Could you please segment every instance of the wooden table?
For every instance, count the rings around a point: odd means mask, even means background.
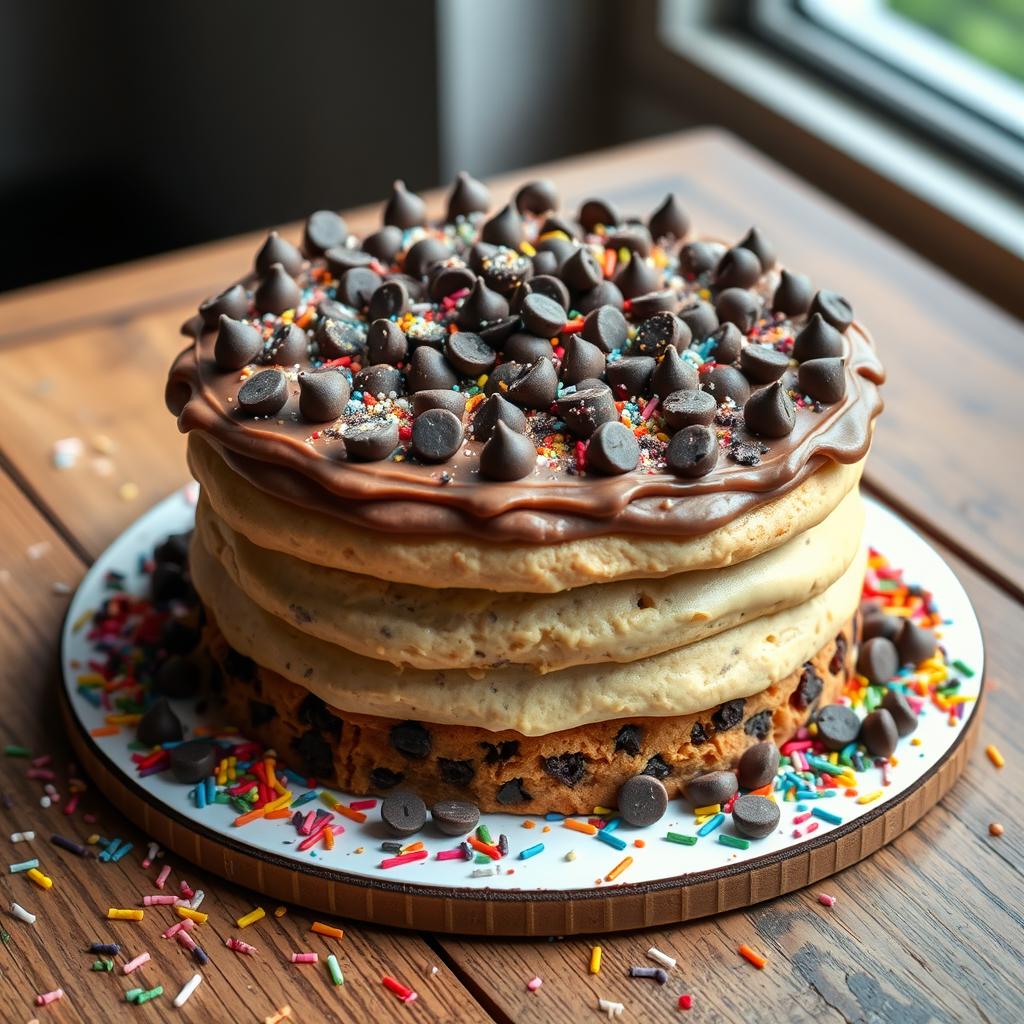
[[[334,990],[321,970],[284,965],[285,952],[330,945],[307,935],[312,915],[296,908],[245,933],[261,952],[255,961],[222,948],[236,918],[260,898],[176,862],[191,883],[206,890],[204,944],[213,955],[202,985],[184,1009],[173,1011],[170,1000],[194,969],[183,950],[158,938],[158,920],[108,928],[101,916],[110,905],[132,905],[152,884],[137,855],[105,866],[64,854],[45,841],[53,831],[84,838],[94,827],[39,805],[40,784],[24,779],[24,761],[0,759],[10,809],[0,808],[0,842],[8,862],[30,857],[28,844],[8,845],[6,833],[35,829],[35,847],[56,884],[43,894],[22,877],[0,876],[0,903],[16,899],[40,914],[34,928],[2,915],[11,938],[0,947],[0,1018],[30,1020],[33,994],[63,986],[65,1000],[37,1012],[41,1021],[258,1021],[289,1003],[295,1020],[421,1020],[574,1022],[592,1018],[598,995],[625,1003],[628,1020],[674,1020],[679,993],[694,993],[693,1019],[721,1021],[1019,1020],[1022,970],[1021,832],[1024,755],[1017,691],[1024,652],[1021,440],[1024,436],[1024,376],[1019,324],[729,135],[703,129],[535,170],[558,180],[570,207],[590,193],[603,195],[631,211],[649,211],[670,189],[678,192],[702,231],[736,239],[754,221],[777,242],[785,262],[847,295],[876,336],[891,377],[865,486],[916,524],[948,557],[975,603],[988,642],[988,699],[981,747],[995,742],[1007,758],[1000,772],[979,752],[956,788],[918,825],[878,854],[827,883],[839,902],[827,912],[809,891],[676,929],[603,938],[604,966],[599,977],[587,975],[588,938],[552,942],[462,940],[352,924],[338,948],[347,984]],[[69,756],[54,709],[58,628],[72,588],[92,559],[141,512],[185,480],[184,444],[161,400],[167,363],[182,344],[177,328],[199,301],[247,268],[262,236],[254,234],[0,297],[0,722],[0,740],[51,753],[63,777]],[[85,944],[114,932],[132,953],[149,950],[155,962],[140,972],[147,986],[162,983],[168,994],[140,1010],[119,1002],[133,978],[90,973]],[[624,977],[652,943],[679,959],[680,964],[666,988]],[[144,837],[90,791],[82,805],[99,816],[96,832],[130,838],[143,851]],[[56,439],[81,437],[86,452],[73,469],[57,470],[50,459]],[[404,1008],[379,983],[388,972],[418,990],[419,1002]],[[767,953],[770,966],[759,973],[734,953],[741,942]],[[375,227],[379,210],[363,208],[349,217],[355,231]],[[495,182],[495,196],[506,195],[518,175]],[[536,994],[525,989],[535,974],[545,982]],[[1004,836],[989,837],[992,821],[1005,824]]]

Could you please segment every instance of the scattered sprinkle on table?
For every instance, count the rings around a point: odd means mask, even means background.
[[[182,988],[173,1001],[173,1006],[178,1009],[185,1004],[200,984],[202,980],[202,974],[196,973]]]
[[[748,946],[744,944],[739,946],[737,952],[758,969],[764,969],[767,963],[767,958],[760,955]]]
[[[986,755],[994,766],[998,769],[1004,767],[1005,761],[999,749],[994,745],[990,745],[986,747]]]
[[[315,921],[311,924],[310,931],[321,935],[339,940],[343,939],[344,935],[344,931],[340,928],[328,925],[318,921]]]
[[[599,974],[601,968],[602,954],[602,948],[600,945],[592,947],[589,965],[589,974]]]
[[[994,822],[989,825],[988,831],[990,835],[996,837],[1004,835],[1004,826],[1000,823]]]
[[[536,992],[543,984],[542,979],[538,976],[534,976],[527,984],[527,989],[532,992]]]
[[[242,916],[236,920],[236,925],[240,928],[245,928],[257,922],[265,917],[265,911],[262,907],[258,907],[248,913]],[[202,915],[204,921],[207,915]]]
[[[668,970],[675,968],[677,961],[673,958],[655,947],[651,947],[647,952],[647,956],[657,962],[664,968]]]

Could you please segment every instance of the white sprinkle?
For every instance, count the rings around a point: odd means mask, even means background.
[[[50,796],[45,796],[41,797],[39,802],[41,807],[45,809],[50,807],[52,802]]]
[[[73,467],[82,453],[84,446],[80,438],[76,437],[68,437],[55,442],[52,449],[52,462],[55,468],[62,469]]]
[[[36,916],[26,910],[17,903],[11,902],[10,909],[11,914],[28,924],[33,925],[36,920]]]
[[[12,843],[16,843],[24,841],[33,841],[35,838],[35,831],[26,831],[24,832],[16,832],[10,835],[10,840]]]
[[[624,1004],[599,998],[598,1001],[598,1008],[607,1015],[609,1019],[620,1016],[624,1009]]]
[[[66,595],[70,593],[71,589],[70,585],[62,581],[54,581],[51,585],[52,592],[58,595]]]
[[[38,560],[47,554],[51,548],[50,542],[44,541],[40,541],[29,546],[26,551],[28,557],[32,560]]]
[[[205,891],[198,889],[191,901],[190,905],[193,910],[198,910],[205,897]]]
[[[647,956],[658,963],[666,969],[673,969],[676,965],[676,960],[659,950],[655,947],[651,947],[647,952]]]
[[[499,870],[497,866],[490,865],[488,866],[483,866],[474,870],[472,873],[472,877],[477,878],[486,877],[490,877],[498,874]]]
[[[187,1002],[190,997],[202,981],[202,974],[196,973],[183,987],[172,1003],[174,1007],[179,1008]]]

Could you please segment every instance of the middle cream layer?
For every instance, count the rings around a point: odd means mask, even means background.
[[[625,664],[610,662],[576,666],[540,675],[524,665],[488,670],[481,679],[465,670],[400,668],[353,652],[299,630],[263,609],[240,588],[196,533],[190,563],[194,585],[231,645],[263,666],[303,686],[340,711],[475,727],[496,731],[508,729],[532,736],[623,717],[671,716],[697,713],[729,700],[752,695],[795,670],[837,634],[858,605],[865,564],[863,551],[856,555],[840,578],[823,592],[791,608],[763,616],[697,642]],[[849,532],[859,540],[860,530]]]
[[[854,488],[822,522],[771,551],[725,568],[680,573],[664,578],[595,584],[549,595],[502,593],[464,589],[429,589],[311,564],[286,554],[257,546],[231,527],[202,499],[197,514],[197,529],[207,552],[215,556],[241,591],[265,611],[309,635],[368,658],[420,669],[464,669],[481,678],[489,667],[519,665],[544,673],[577,665],[633,661],[692,644],[759,617],[792,608],[823,592],[841,576],[858,552],[865,514],[859,492]]]

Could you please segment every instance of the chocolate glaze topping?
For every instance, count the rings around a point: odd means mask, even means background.
[[[827,330],[842,329],[850,305],[833,291],[817,294],[807,313],[771,312],[781,275],[770,243],[754,229],[732,251],[717,242],[677,244],[670,230],[642,256],[628,240],[638,223],[605,224],[613,209],[594,200],[579,211],[584,231],[529,210],[546,202],[503,209],[489,219],[477,202],[462,204],[453,224],[403,227],[397,253],[370,243],[365,254],[349,239],[355,266],[407,296],[388,318],[407,344],[368,347],[366,326],[383,311],[372,290],[344,288],[332,271],[339,255],[315,256],[292,277],[278,261],[262,280],[255,272],[238,283],[249,308],[235,304],[229,314],[260,331],[265,345],[249,365],[227,371],[214,358],[219,325],[209,314],[190,319],[182,329],[193,341],[174,361],[166,399],[182,431],[199,431],[234,471],[267,493],[358,526],[394,533],[478,535],[496,541],[547,543],[611,533],[692,535],[704,533],[788,491],[829,462],[854,463],[867,453],[884,373],[867,334],[856,321],[842,332],[841,370],[846,383],[803,393],[793,340],[816,313]],[[524,435],[537,451],[536,465],[518,479],[489,479],[479,471],[483,443],[471,423],[490,393],[511,401],[529,388]],[[706,476],[682,477],[667,464],[668,443],[679,428],[659,407],[672,393],[672,408],[687,406],[679,396],[702,386],[721,402],[711,428],[718,435],[719,457]],[[742,356],[752,345],[790,360],[777,385],[749,373],[751,394],[774,387],[775,401],[794,408],[793,428],[777,438],[746,429],[742,404],[706,383],[766,361]],[[614,407],[641,450],[635,470],[597,473],[600,458],[586,456],[591,434],[567,424],[577,386],[597,405]],[[299,375],[333,367],[351,383],[351,396],[339,418],[318,424],[301,412]],[[418,416],[438,415],[443,403],[414,402],[415,392],[441,388],[465,396],[464,438],[421,451],[426,430],[414,432]],[[482,271],[497,285],[514,289],[529,277],[529,261],[545,253],[571,300],[566,320],[547,294],[524,292],[509,314],[498,294],[471,276]],[[240,408],[239,393],[247,380],[270,364],[283,375],[287,393],[281,408],[265,417]],[[629,333],[624,342],[591,311],[606,302],[619,306],[612,279],[647,288],[654,296],[634,294],[623,303]],[[727,304],[743,335],[739,352],[713,338],[716,303],[728,288]],[[511,366],[525,333],[551,348],[531,364]],[[654,356],[659,373],[619,374],[616,362]],[[270,291],[294,297],[291,308],[259,314],[280,304],[254,301]],[[287,362],[278,362],[274,345],[284,328],[297,343],[286,345]],[[462,287],[428,289],[443,274]],[[606,366],[597,357],[578,367],[580,352],[601,356],[608,347]],[[704,250],[725,255],[702,261],[688,258]],[[390,207],[416,199],[399,190]],[[380,444],[363,443],[386,425]],[[374,384],[359,391],[372,364]],[[699,301],[711,317],[690,314]],[[517,251],[499,245],[523,237]],[[759,263],[770,264],[746,286]],[[565,345],[578,332],[586,342]],[[820,396],[842,396],[826,405]]]

